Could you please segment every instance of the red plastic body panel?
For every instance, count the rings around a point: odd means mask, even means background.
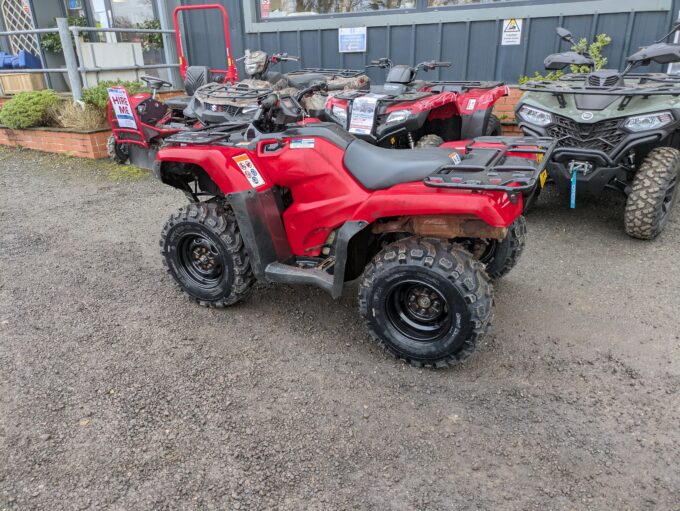
[[[228,14],[224,6],[219,4],[200,4],[196,5],[188,5],[176,7],[173,12],[175,35],[178,52],[180,67],[181,79],[185,79],[188,64],[184,54],[184,50],[180,31],[179,16],[181,12],[185,11],[208,10],[214,9],[218,10],[223,22],[224,38],[227,60],[227,70],[217,70],[211,69],[210,72],[218,74],[225,74],[225,82],[228,81],[233,84],[238,80],[238,72],[232,56],[228,19]]]
[[[435,94],[418,100],[410,101],[393,102],[386,109],[386,113],[401,110],[409,110],[415,114],[426,111],[431,111],[428,120],[445,119],[460,115],[469,115],[476,111],[485,110],[493,106],[498,99],[509,94],[508,86],[503,85],[489,89],[472,89],[463,93],[447,91]],[[326,108],[331,109],[334,105],[347,111],[347,100],[330,96],[327,101]],[[427,88],[420,89],[426,92]]]
[[[322,245],[332,230],[351,220],[363,220],[371,223],[381,218],[409,215],[462,215],[479,218],[493,227],[508,227],[522,212],[522,200],[513,205],[504,192],[476,192],[428,187],[421,181],[400,184],[387,189],[372,191],[363,188],[343,166],[344,150],[323,138],[298,136],[294,138],[314,139],[314,148],[290,148],[290,138],[284,140],[284,146],[275,151],[262,151],[268,140],[262,140],[254,151],[232,146],[204,146],[164,148],[159,151],[157,159],[162,162],[183,162],[199,164],[225,194],[248,190],[252,187],[233,158],[246,155],[259,172],[266,184],[255,189],[260,193],[274,185],[289,188],[293,197],[293,204],[284,211],[282,219],[293,254],[312,256],[319,255],[318,245]],[[375,172],[389,172],[391,169],[375,169]]]

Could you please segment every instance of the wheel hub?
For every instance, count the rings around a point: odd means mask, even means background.
[[[417,318],[426,321],[431,320],[440,315],[443,309],[444,300],[437,292],[426,286],[418,285],[410,288],[406,295],[407,304],[406,305],[407,310]]]
[[[181,241],[179,245],[180,259],[183,263],[186,274],[199,285],[211,287],[217,283],[223,274],[223,265],[222,258],[215,244],[209,239],[201,234],[193,233]]]

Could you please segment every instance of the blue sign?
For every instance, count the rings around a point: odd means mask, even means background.
[[[339,28],[338,34],[339,40],[339,53],[362,52],[367,52],[367,34],[366,27],[354,27],[352,28]]]

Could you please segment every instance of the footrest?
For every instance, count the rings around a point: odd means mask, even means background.
[[[265,270],[265,277],[272,282],[292,284],[309,284],[317,286],[328,291],[332,291],[334,276],[322,270],[314,268],[303,268],[291,266],[278,262],[268,264]]]

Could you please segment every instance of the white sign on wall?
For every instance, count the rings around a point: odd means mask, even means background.
[[[339,28],[338,33],[339,53],[361,52],[366,52],[367,48],[367,34],[366,27],[354,27],[350,28]]]
[[[521,39],[523,19],[512,19],[507,19],[503,20],[502,29],[501,45],[521,45]]]

